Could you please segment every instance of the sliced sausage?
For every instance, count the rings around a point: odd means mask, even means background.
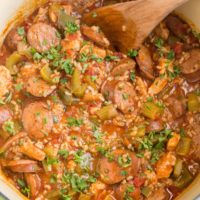
[[[10,109],[6,106],[0,106],[0,126],[6,121],[12,118],[12,113]]]
[[[112,79],[114,80],[106,80],[103,84],[101,90],[102,93],[107,100],[110,100],[117,105],[118,109],[122,111],[123,113],[127,113],[133,111],[137,102],[136,98],[136,93],[132,84],[126,81],[122,81],[116,80]]]
[[[4,165],[9,168],[14,172],[24,173],[28,173],[37,172],[39,169],[40,171],[40,169],[36,161],[28,160],[11,160],[13,161],[9,161]]]
[[[189,82],[196,82],[200,80],[200,49],[193,49],[188,52],[191,55],[181,64],[180,68],[181,66],[181,71],[185,77],[188,81]]]
[[[169,198],[169,196],[167,192],[164,188],[161,188],[157,190],[152,193],[147,199],[148,200],[156,200],[154,199],[159,200],[165,200]]]
[[[10,51],[5,44],[3,44],[0,49],[0,65],[4,65],[5,66],[6,65],[6,61],[9,56],[10,56],[11,52]]]
[[[114,94],[114,89],[116,85],[118,82],[119,81],[112,79],[114,80],[109,80],[109,79],[105,81],[104,82],[101,87],[101,91],[102,95],[107,99],[105,100],[113,100]]]
[[[45,152],[40,149],[33,144],[29,141],[27,141],[23,143],[20,147],[20,152],[21,152],[29,157],[34,159],[40,161],[44,160],[46,155],[45,156]]]
[[[189,117],[188,122],[189,124],[192,120],[192,124],[188,125],[191,126],[194,133],[195,133],[192,137],[192,142],[190,155],[192,155],[192,158],[198,161],[199,163],[200,159],[200,113],[196,113],[198,114],[193,115],[195,116]],[[190,131],[189,129],[188,132]],[[187,133],[187,130],[186,131]]]
[[[153,64],[153,60],[152,60],[150,52],[147,47],[143,46],[141,46],[140,51],[139,49],[138,56],[137,55],[136,60],[142,73],[143,73],[146,78],[150,79],[154,79],[154,73]]]
[[[119,110],[120,110],[124,113],[128,113],[134,110],[136,106],[135,106],[137,102],[136,97],[136,92],[132,84],[128,82],[123,81],[119,81],[116,85],[114,90],[114,94],[113,101],[117,106]]]
[[[160,120],[153,120],[155,121],[150,121],[147,127],[147,132],[155,132],[153,131],[158,132],[164,129],[164,125],[162,121]]]
[[[53,125],[53,119],[52,112],[47,109],[47,105],[45,103],[41,102],[34,102],[29,104],[24,108],[22,116],[22,120],[25,131],[26,130],[30,137],[35,138],[35,139],[42,138],[50,133]]]
[[[131,184],[125,183],[126,184],[121,184],[117,187],[116,191],[116,195],[118,200],[124,200],[126,196],[128,196],[132,199],[136,200],[140,200],[141,196],[141,192],[139,188],[133,186],[135,185]],[[133,191],[131,192],[128,191],[128,188],[130,188],[133,187]]]
[[[15,28],[11,30],[8,34],[5,40],[6,45],[8,46],[10,50],[14,51],[17,50],[18,44],[21,43],[22,39],[23,41],[23,36],[18,34],[17,28]]]
[[[57,30],[53,27],[47,24],[43,23],[38,23],[33,25],[32,25],[28,31],[27,36],[28,41],[31,46],[35,48],[38,52],[44,52],[48,50],[52,47],[59,45],[60,41],[60,39],[57,34]]]
[[[33,77],[29,78],[25,86],[27,91],[28,92],[34,96],[39,97],[46,97],[52,93],[56,88],[56,86],[55,85],[51,85],[47,83],[47,82],[38,77]]]
[[[20,139],[25,137],[26,135],[27,137],[27,133],[25,132],[22,132],[18,133],[10,138],[5,142],[3,146],[2,147],[1,145],[0,152],[4,152],[5,151],[14,143],[15,143]]]
[[[103,47],[106,47],[107,48],[110,44],[107,38],[105,37],[103,33],[99,31],[98,27],[92,26],[94,27],[90,27],[86,25],[82,25],[81,28],[82,34],[92,41],[99,45]]]
[[[188,25],[183,23],[183,21],[181,21],[178,17],[170,15],[171,16],[168,16],[166,20],[166,24],[167,26],[174,35],[182,39],[183,39],[186,34],[187,36],[187,33]]]
[[[179,118],[185,114],[186,110],[186,101],[184,92],[180,87],[176,87],[174,93],[167,98],[166,100],[166,104],[171,112],[173,116],[174,120],[175,119]]]
[[[126,59],[123,59],[118,63],[114,67],[111,72],[111,75],[114,76],[120,76],[124,75],[125,72],[128,72],[135,69],[135,64],[134,60],[128,58],[124,58]]]
[[[1,98],[6,94],[8,93],[12,86],[12,78],[10,73],[8,69],[5,67],[1,65],[0,66],[0,98]]]
[[[134,153],[126,150],[116,150],[110,153],[113,155],[113,159],[112,161],[105,157],[103,157],[98,160],[97,167],[97,171],[98,171],[103,182],[104,182],[107,184],[113,184],[117,183],[121,181],[126,177],[131,175],[134,176],[136,175],[139,169],[140,164],[140,160],[138,159]],[[120,159],[123,159],[124,157],[124,156],[128,156],[130,163],[129,161],[129,165],[122,167],[124,166],[120,165]],[[126,170],[128,174],[124,175],[122,174],[121,170]],[[126,159],[128,157],[124,158]]]
[[[39,192],[41,187],[41,180],[39,176],[40,175],[27,173],[25,175],[26,182],[30,189],[31,195],[31,197],[35,197]]]

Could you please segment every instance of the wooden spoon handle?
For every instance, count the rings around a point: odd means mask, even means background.
[[[140,12],[144,14],[147,13],[147,14],[150,13],[152,14],[152,10],[158,12],[155,12],[155,18],[158,14],[159,13],[166,13],[168,14],[176,8],[189,0],[144,0],[134,0],[136,1],[132,1],[124,3],[116,4],[116,7],[120,7],[120,10],[123,9],[125,10],[127,14],[131,14],[137,11],[136,10],[136,9],[140,10]],[[136,6],[137,4],[137,8]]]

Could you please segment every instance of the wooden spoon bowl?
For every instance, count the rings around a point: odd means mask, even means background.
[[[145,39],[158,24],[171,12],[176,8],[189,0],[137,0],[135,1],[125,2],[99,8],[91,12],[84,15],[82,19],[83,22],[89,25],[95,25],[99,26],[111,42],[113,46],[118,50],[125,53],[130,49],[138,49]]]

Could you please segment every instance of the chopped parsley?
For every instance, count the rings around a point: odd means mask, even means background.
[[[78,61],[81,62],[87,62],[89,58],[88,57],[85,53],[81,53],[79,58]]]
[[[96,18],[97,17],[97,13],[95,12],[93,12],[92,15],[93,18]]]
[[[15,133],[15,126],[13,121],[8,121],[4,122],[4,123],[2,127],[4,131],[10,133],[8,134],[14,135]]]
[[[104,61],[103,60],[103,59],[98,57],[96,57],[98,56],[94,54],[90,56],[90,59],[99,63]]]
[[[167,59],[172,60],[175,58],[175,52],[173,50],[169,50],[171,51],[167,54]]]
[[[47,157],[46,161],[47,165],[51,165],[56,164],[58,163],[58,159],[54,158]]]
[[[30,196],[30,188],[28,187],[27,186],[24,180],[20,179],[17,179],[17,183],[19,186],[22,193],[29,198]]]
[[[112,150],[106,150],[105,148],[98,146],[97,149],[98,152],[107,158],[110,162],[114,160],[114,156],[111,151]]]
[[[180,128],[180,135],[181,137],[185,137],[185,132],[184,128]]]
[[[49,61],[51,66],[52,66],[65,71],[66,73],[71,75],[73,71],[73,64],[72,64],[70,59],[66,59],[65,60],[64,55],[61,51],[62,47],[59,45],[55,47],[51,47],[48,51],[41,53],[37,52],[34,48],[31,48],[31,53],[34,60],[39,61],[42,59],[45,59]]]
[[[97,143],[102,143],[103,141],[103,136],[104,134],[98,130],[98,129],[95,125],[93,128],[93,135],[95,138]]]
[[[135,189],[133,185],[128,185],[125,192],[124,193],[124,198],[122,199],[127,200],[133,200],[133,199],[130,195],[130,193],[134,192]]]
[[[161,48],[164,44],[164,40],[161,38],[157,38],[155,41],[155,45],[157,48]]]
[[[85,153],[81,150],[79,150],[73,154],[74,158],[74,160],[81,168],[82,169],[89,170],[91,165],[91,162],[93,159],[90,154],[91,153]]]
[[[128,100],[129,94],[125,93],[123,93],[122,96],[124,100]]]
[[[74,158],[73,160],[77,163],[80,164],[82,161],[82,155],[85,153],[81,150],[79,150],[73,154]]]
[[[107,55],[105,58],[106,61],[113,61],[118,59],[118,57],[116,56],[111,55]]]
[[[134,58],[138,55],[138,51],[133,49],[130,49],[128,52],[128,56],[132,58]]]
[[[147,102],[152,102],[153,101],[153,97],[147,97]]]
[[[55,174],[51,174],[49,182],[52,184],[55,184],[57,181],[57,175]]]
[[[64,149],[60,149],[58,152],[58,156],[59,155],[64,158],[66,159],[69,155],[69,151],[68,151]]]
[[[25,34],[25,30],[24,27],[18,27],[17,30],[17,32],[19,36],[23,36],[24,38]]]
[[[142,153],[138,153],[135,155],[139,158],[143,158],[144,156],[144,154]]]
[[[18,92],[22,90],[23,86],[23,84],[21,83],[19,83],[15,85],[15,90]]]
[[[69,191],[66,189],[62,188],[61,190],[60,188],[60,193],[62,198],[60,199],[65,200],[72,200],[72,197],[69,193],[68,195]]]
[[[75,173],[67,172],[63,175],[62,180],[64,183],[68,183],[70,185],[74,192],[82,192],[89,188],[90,184],[96,182],[96,178],[92,176],[85,175],[84,178],[77,174]]]
[[[148,135],[141,139],[138,139],[138,140],[140,144],[138,150],[139,150],[139,154],[136,155],[142,155],[141,149],[142,150],[146,150],[144,149],[151,151],[151,163],[155,163],[159,158],[160,157],[160,153],[164,150],[165,145],[169,138],[170,140],[171,136],[171,133],[172,131],[168,129],[167,129],[160,132],[150,132]]]
[[[118,158],[118,163],[121,167],[125,168],[131,165],[132,164],[132,160],[131,157],[127,154],[128,155],[124,154],[126,155],[120,155]]]
[[[128,172],[124,170],[123,170],[120,172],[122,176],[127,176],[128,174]]]
[[[168,70],[168,74],[171,80],[175,79],[175,78],[181,74],[181,71],[179,67],[178,66],[174,66],[173,68],[173,72],[172,72]]]
[[[79,28],[79,24],[78,26],[75,22],[70,22],[70,21],[66,23],[66,25],[65,29],[66,33],[72,34],[78,31],[80,27]]]
[[[72,117],[68,117],[70,118],[67,118],[67,125],[70,127],[74,127],[72,126],[79,127],[83,124],[83,119],[77,119]]]
[[[196,37],[199,41],[200,39],[200,33],[195,30],[192,30],[192,32],[195,38]]]
[[[69,59],[65,59],[67,60],[61,60],[60,65],[61,65],[61,69],[63,69],[64,70],[66,74],[72,75],[73,71],[73,67],[74,69],[72,62],[71,64],[71,60]]]
[[[135,78],[136,76],[134,71],[131,71],[130,74],[130,79],[133,83],[135,80]]]

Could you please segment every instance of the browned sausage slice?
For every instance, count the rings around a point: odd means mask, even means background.
[[[111,75],[114,76],[120,76],[124,74],[124,73],[135,69],[135,64],[134,60],[128,58],[124,58],[126,59],[123,59],[118,63],[114,67],[111,72]]]
[[[15,28],[11,30],[8,34],[5,40],[6,45],[8,46],[10,50],[14,51],[17,50],[17,47],[19,43],[23,40],[23,36],[19,35],[18,30],[17,32],[17,28]]]
[[[157,190],[152,193],[148,198],[148,200],[156,200],[154,199],[159,200],[164,200],[169,199],[169,196],[167,192],[164,188],[161,188]]]
[[[135,109],[135,105],[137,101],[136,98],[136,92],[132,84],[128,82],[124,81],[119,81],[116,85],[114,90],[114,94],[113,101],[117,106],[119,110],[120,110],[124,113],[128,113],[134,110]]]
[[[6,121],[12,118],[12,114],[11,111],[8,107],[4,106],[0,106],[0,126]]]
[[[137,55],[136,60],[142,73],[143,73],[146,78],[150,79],[154,79],[154,74],[153,63],[150,52],[147,47],[143,46],[141,46],[140,51],[139,49],[138,56]]]
[[[199,163],[200,159],[200,113],[197,113],[193,116],[188,116],[187,122],[190,123],[192,118],[192,124],[189,125],[189,129],[188,132],[191,132],[191,128],[192,126],[193,133],[191,149],[190,154],[191,154],[193,159],[197,160]],[[186,131],[187,133],[187,130]]]
[[[32,25],[28,31],[27,36],[28,41],[30,45],[36,49],[36,50],[40,52],[44,52],[48,50],[52,47],[59,45],[60,41],[60,39],[57,34],[57,30],[53,27],[47,24],[43,23],[39,23]]]
[[[126,150],[116,150],[110,153],[113,155],[113,159],[111,162],[108,158],[104,157],[103,157],[98,160],[97,167],[97,171],[98,171],[103,182],[104,182],[107,184],[113,184],[117,183],[121,181],[126,177],[131,175],[134,176],[135,176],[139,169],[140,163],[139,159],[136,157],[134,153]],[[124,164],[124,167],[122,164],[124,158],[128,164]],[[122,174],[123,169],[124,170],[128,173],[126,175]],[[128,160],[128,161],[126,160],[127,158]]]
[[[168,16],[166,20],[166,24],[167,26],[174,35],[182,39],[183,39],[184,35],[188,34],[187,33],[188,25],[185,24],[177,17],[171,15],[169,16]]]
[[[1,98],[7,93],[8,93],[12,86],[12,78],[10,73],[8,69],[5,67],[1,65],[0,66],[0,98]]]
[[[40,149],[34,145],[34,144],[29,141],[24,142],[20,147],[19,146],[20,152],[21,152],[29,157],[34,159],[40,161],[44,160],[46,155],[45,156],[45,152]]]
[[[26,172],[25,177],[27,184],[30,188],[31,193],[31,197],[34,197],[38,194],[41,187],[41,180],[39,176],[40,175],[27,173]]]
[[[180,68],[181,66],[181,71],[185,77],[189,82],[196,82],[200,80],[200,49],[193,49],[188,52],[191,55],[181,64]]]
[[[52,93],[56,88],[56,86],[55,85],[51,85],[49,84],[45,81],[40,78],[36,77],[33,77],[29,78],[26,84],[26,88],[27,92],[28,92],[34,96],[39,97],[46,97]]]
[[[109,80],[109,79],[105,81],[104,82],[101,87],[101,92],[106,99],[107,100],[113,100],[114,94],[114,90],[118,81],[113,79],[114,80]]]
[[[46,104],[42,102],[35,102],[27,105],[23,111],[22,118],[22,120],[24,128],[29,135],[31,137],[36,139],[41,138],[42,138],[50,133],[53,125],[53,117],[51,111],[48,110]]]
[[[186,111],[186,101],[185,97],[184,92],[180,87],[176,87],[176,88],[173,94],[166,99],[166,104],[171,112],[173,116],[174,119],[176,119],[184,115]]]
[[[40,169],[36,161],[30,160],[11,160],[13,161],[9,161],[4,165],[9,168],[14,172],[25,173],[30,173],[35,172],[39,170],[40,170]]]
[[[82,25],[81,28],[82,34],[92,41],[99,45],[103,47],[108,47],[110,44],[108,40],[104,35],[103,33],[99,31],[97,27],[90,27],[86,25]]]

